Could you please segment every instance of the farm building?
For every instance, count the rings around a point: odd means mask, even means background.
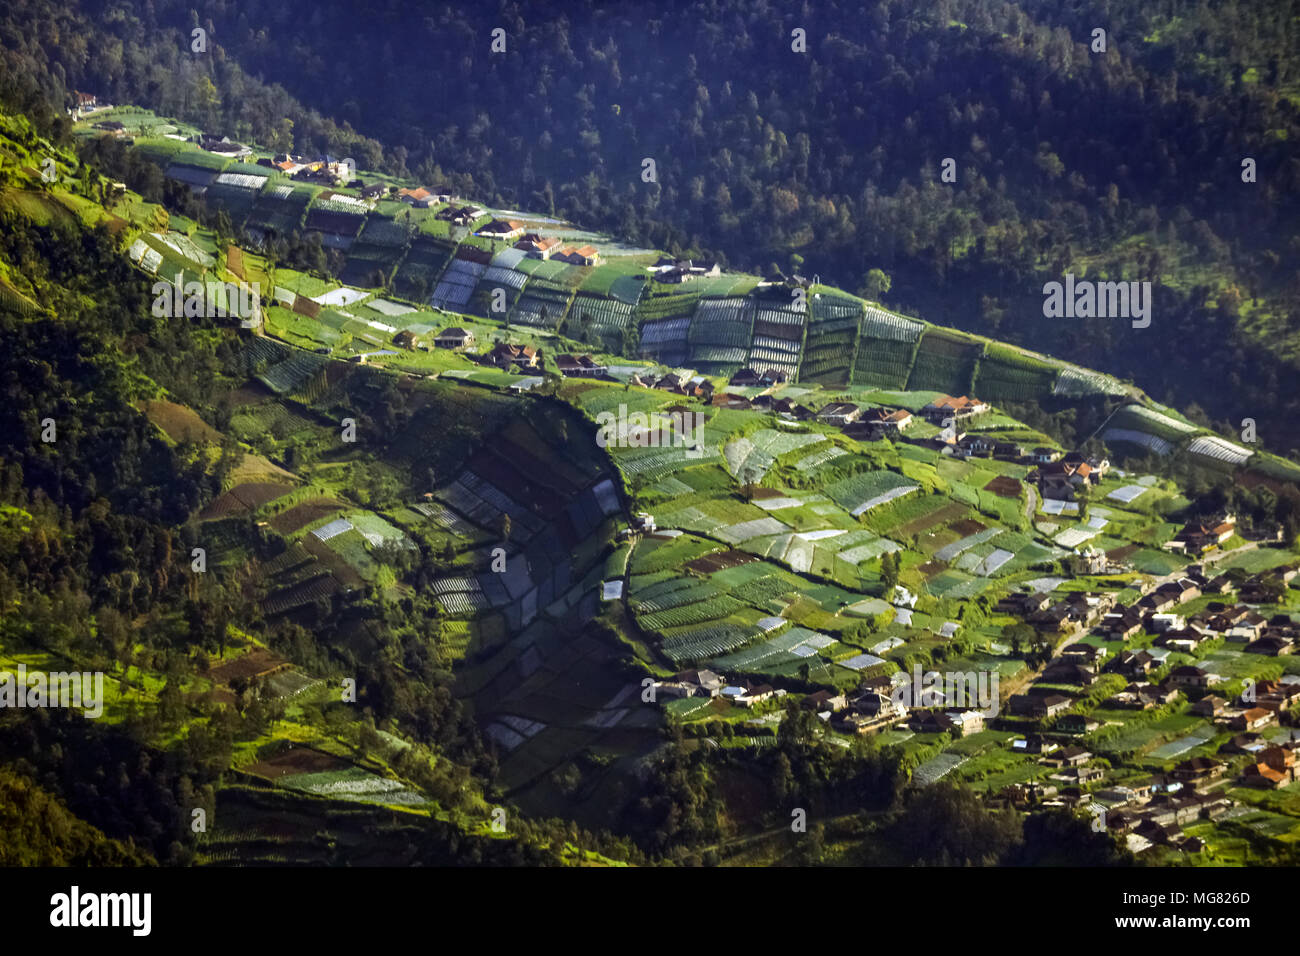
[[[459,327],[448,327],[437,333],[434,339],[435,347],[449,349],[463,349],[473,344],[475,340],[474,333]]]
[[[494,219],[477,231],[480,236],[497,239],[508,240],[520,237],[524,234],[525,227],[523,223],[509,220]]]
[[[986,403],[974,397],[942,395],[925,406],[922,410],[923,415],[936,424],[940,424],[947,419],[959,420],[973,417],[988,411],[991,407]]]
[[[562,375],[566,377],[598,377],[604,375],[606,371],[606,366],[595,361],[590,354],[578,355],[566,354],[559,354],[556,358],[557,365]]]
[[[554,254],[555,258],[570,264],[585,266],[594,266],[599,264],[601,260],[599,252],[592,245],[584,245],[580,247],[569,248]]]
[[[529,257],[545,260],[549,260],[552,255],[561,245],[561,241],[557,238],[547,238],[536,234],[530,233],[521,237],[519,241],[515,244],[515,248],[525,252]]]

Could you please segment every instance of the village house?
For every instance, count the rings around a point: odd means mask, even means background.
[[[522,236],[525,231],[525,225],[520,222],[509,220],[494,219],[478,230],[478,235],[482,237],[508,241]]]
[[[1256,755],[1269,745],[1260,733],[1247,732],[1235,735],[1217,749],[1219,753],[1233,755]]]
[[[1185,653],[1192,653],[1198,646],[1213,638],[1209,635],[1203,634],[1191,628],[1168,629],[1156,639],[1153,643],[1158,646]]]
[[[1031,717],[1040,719],[1051,718],[1069,709],[1072,704],[1071,698],[1057,694],[1025,694],[1011,696],[1008,701],[1012,715]]]
[[[1146,650],[1126,650],[1119,653],[1113,661],[1110,669],[1128,678],[1139,678],[1144,676],[1157,666],[1157,660]]]
[[[1065,734],[1080,735],[1089,733],[1101,727],[1101,721],[1088,715],[1074,713],[1063,715],[1056,724],[1056,728]]]
[[[1060,749],[1060,745],[1049,739],[1038,734],[1028,734],[1022,738],[1015,738],[1010,741],[1010,746],[1013,752],[1030,755],[1045,755],[1053,753]]]
[[[566,377],[603,377],[607,371],[607,367],[593,359],[591,355],[574,355],[566,353],[556,356],[556,362],[561,374]]]
[[[1254,685],[1254,702],[1246,702],[1275,713],[1281,713],[1290,709],[1292,705],[1300,699],[1300,683],[1285,683],[1274,680],[1262,680]]]
[[[849,403],[836,402],[825,406],[816,414],[819,420],[831,425],[840,426],[848,425],[856,421],[862,412],[859,406]]]
[[[1097,456],[1087,456],[1078,451],[1066,453],[1061,459],[1062,463],[1076,465],[1087,464],[1093,483],[1099,483],[1107,475],[1110,469],[1110,463],[1108,459]]]
[[[1163,705],[1177,698],[1178,690],[1162,687],[1145,682],[1134,682],[1105,702],[1105,706],[1121,709],[1144,710]]]
[[[414,189],[404,188],[397,190],[397,200],[417,208],[428,208],[437,202],[435,195],[429,190],[421,186]]]
[[[861,422],[867,425],[876,433],[880,435],[893,434],[901,434],[912,424],[913,418],[912,414],[905,409],[889,409],[879,408],[868,411],[861,417]]]
[[[929,403],[922,409],[923,416],[935,424],[942,424],[949,419],[956,421],[968,419],[989,411],[990,405],[974,397],[943,395]]]
[[[532,347],[498,342],[487,355],[486,359],[488,363],[504,370],[508,370],[513,367],[524,369],[536,369],[539,363],[540,357],[538,350]]]
[[[1058,658],[1047,665],[1042,674],[1042,678],[1045,682],[1060,684],[1068,684],[1078,686],[1090,686],[1096,679],[1095,670],[1090,666],[1062,658]]]
[[[1050,777],[1052,779],[1082,787],[1101,780],[1105,775],[1105,770],[1100,767],[1077,766],[1075,767],[1065,768]]]
[[[389,187],[385,184],[381,182],[374,182],[367,185],[363,185],[360,190],[360,194],[361,198],[369,201],[373,201],[381,199],[387,194]]]
[[[1293,654],[1295,648],[1294,644],[1289,640],[1283,637],[1266,634],[1247,644],[1243,650],[1248,653],[1258,654],[1275,657]]]
[[[473,345],[475,341],[474,333],[459,327],[448,327],[435,334],[434,341],[435,347],[444,349],[461,350]]]
[[[697,696],[718,697],[726,683],[724,678],[711,670],[703,669],[691,669],[674,674],[671,681],[695,688],[695,692],[688,696]]]
[[[668,372],[656,381],[653,387],[656,389],[684,394],[686,384],[689,380],[688,376],[675,372]]]
[[[1088,487],[1101,481],[1100,473],[1087,462],[1071,462],[1059,461],[1039,466],[1029,473],[1028,479],[1037,482],[1041,494],[1046,498],[1057,500],[1074,500],[1080,487]]]
[[[1045,592],[1017,592],[1007,595],[999,601],[994,609],[1000,613],[1012,614],[1019,617],[1026,617],[1031,614],[1047,609],[1051,601],[1050,595]]]
[[[1168,550],[1199,554],[1223,543],[1233,536],[1236,530],[1235,517],[1229,514],[1206,522],[1189,522],[1169,541],[1162,546]]]
[[[1116,606],[1112,611],[1104,615],[1096,630],[1098,634],[1108,640],[1123,641],[1141,632],[1143,627],[1143,613],[1134,607]]]
[[[783,417],[799,421],[805,421],[814,417],[814,413],[807,407],[797,404],[791,399],[775,399],[771,406],[772,411]]]
[[[848,702],[848,711],[840,715],[834,725],[843,732],[861,735],[883,730],[904,720],[908,714],[908,707],[893,700],[887,684],[882,690],[867,690]]]
[[[748,410],[753,407],[752,403],[745,397],[724,392],[717,392],[710,399],[709,404],[714,407],[727,408],[737,410]]]
[[[1222,714],[1228,703],[1225,699],[1216,695],[1209,694],[1189,707],[1189,713],[1210,718],[1217,717]]]
[[[977,434],[968,434],[962,436],[957,442],[957,446],[963,456],[967,457],[976,456],[991,456],[995,443],[991,437]]]
[[[729,384],[736,387],[753,387],[758,385],[761,380],[759,375],[753,368],[745,367],[736,371],[729,380]]]
[[[556,250],[560,248],[562,244],[558,238],[552,238],[543,237],[537,234],[530,233],[525,235],[515,244],[515,248],[524,252],[531,258],[548,260]]]
[[[456,206],[450,205],[437,212],[435,218],[439,220],[448,221],[456,225],[465,226],[469,225],[484,215],[485,211],[480,207],[472,205]]]
[[[743,693],[734,698],[733,703],[748,708],[771,699],[779,695],[783,695],[784,691],[777,692],[770,684],[751,685],[746,681]]]
[[[202,136],[198,138],[200,149],[228,158],[240,158],[252,155],[252,149],[242,144],[232,141],[227,137],[218,138]]]
[[[1085,748],[1075,745],[1071,745],[1062,748],[1051,756],[1045,758],[1041,761],[1049,766],[1064,767],[1081,766],[1091,760],[1094,755]]]
[[[1199,786],[1209,782],[1222,775],[1226,769],[1226,765],[1219,761],[1206,757],[1193,757],[1178,763],[1173,770],[1173,777],[1182,782]]]
[[[553,258],[570,264],[582,266],[595,266],[600,264],[601,256],[596,248],[588,244],[579,247],[567,248],[560,252],[553,254]]]
[[[409,330],[401,330],[393,337],[393,344],[398,347],[408,350],[415,351],[419,346],[419,337],[413,332]]]
[[[810,694],[806,695],[800,703],[801,708],[820,714],[834,713],[844,709],[847,705],[847,700],[844,694],[836,694],[826,690],[820,690]]]
[[[1261,707],[1251,707],[1229,720],[1228,724],[1229,728],[1236,731],[1257,732],[1266,727],[1277,723],[1277,714]]]
[[[1169,670],[1168,681],[1172,686],[1182,689],[1205,690],[1222,680],[1219,675],[1210,673],[1199,667],[1191,665],[1182,665]]]
[[[648,271],[654,274],[656,281],[673,284],[681,284],[700,277],[718,277],[721,273],[720,263],[713,260],[674,259],[668,256],[661,256],[654,266],[648,267]]]
[[[984,730],[984,716],[976,711],[945,711],[937,709],[913,710],[908,722],[909,729],[919,733],[950,733],[958,737],[964,737]]]
[[[1082,642],[1076,642],[1063,649],[1060,655],[1062,659],[1090,665],[1095,665],[1104,661],[1108,654],[1105,648]]]
[[[1266,789],[1276,789],[1294,783],[1296,779],[1296,754],[1292,751],[1280,746],[1269,746],[1259,752],[1255,763],[1247,767],[1241,778],[1241,783],[1248,786]]]

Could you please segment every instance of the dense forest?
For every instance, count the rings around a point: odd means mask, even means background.
[[[545,209],[672,251],[710,251],[738,268],[803,270],[935,321],[1004,337],[1130,378],[1158,399],[1201,408],[1221,427],[1256,418],[1261,443],[1285,454],[1300,446],[1294,378],[1300,354],[1300,282],[1295,273],[1300,165],[1288,146],[1300,134],[1294,68],[1300,33],[1286,6],[1190,1],[1126,5],[989,0],[807,4],[696,2],[649,9],[640,4],[579,2],[559,17],[516,3],[441,6],[415,11],[391,0],[305,10],[225,0],[196,13],[179,0],[157,0],[141,9],[89,1],[56,10],[42,0],[10,4],[1,21],[9,99],[63,102],[74,87],[193,120],[218,133],[303,152],[326,150],[355,157],[361,166],[445,181],[480,199]],[[1042,283],[1067,272],[1156,283],[1156,322],[1144,332],[1112,319],[1063,323],[1042,318]],[[192,30],[206,30],[206,53],[192,53]],[[1256,163],[1256,182],[1241,181],[1246,156]],[[641,179],[645,157],[657,163],[654,183]],[[941,178],[944,159],[954,159],[955,183]],[[1106,30],[1106,52],[1094,50],[1096,28]]]

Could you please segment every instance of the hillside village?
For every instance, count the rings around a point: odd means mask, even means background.
[[[378,581],[379,545],[425,541],[452,557],[431,587],[444,608],[463,684],[521,806],[551,813],[558,793],[549,775],[585,747],[646,757],[664,720],[704,747],[769,747],[788,710],[811,712],[834,745],[900,747],[917,787],[945,778],[967,782],[992,806],[1077,808],[1147,857],[1245,862],[1255,844],[1300,833],[1300,788],[1294,788],[1300,690],[1299,557],[1276,522],[1205,508],[1150,462],[1182,460],[1261,488],[1296,480],[1295,465],[1216,435],[1108,376],[909,318],[798,275],[739,276],[711,262],[632,249],[549,218],[478,206],[449,187],[379,181],[337,159],[271,154],[125,108],[102,110],[79,98],[76,116],[84,135],[131,139],[189,188],[242,221],[240,241],[219,243],[210,231],[174,215],[162,230],[137,224],[129,195],[117,211],[132,226],[128,255],[150,276],[271,289],[243,334],[250,380],[231,428],[275,462],[307,457],[351,384],[396,375],[408,391],[432,381],[514,401],[559,401],[590,423],[622,407],[627,413],[606,467],[567,463],[518,426],[452,471],[411,489],[400,507],[303,507],[326,495],[281,492],[237,507],[281,537],[285,556],[268,564],[267,614],[311,618]],[[575,623],[603,622],[623,634],[655,696],[652,706],[635,706],[643,684],[604,671],[578,701],[533,693],[535,682],[587,673],[585,662],[559,639]],[[1108,410],[1093,440],[1070,448],[1006,410],[1032,402],[1095,402]],[[947,695],[914,707],[898,699],[914,670],[998,674],[1002,695],[993,709]],[[267,237],[300,228],[342,257],[335,276],[274,264]],[[699,444],[642,441],[662,420],[699,413]],[[510,550],[510,570],[497,574],[486,559],[493,542]]]

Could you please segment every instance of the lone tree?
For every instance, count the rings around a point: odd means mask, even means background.
[[[881,558],[881,577],[886,593],[891,592],[898,583],[900,571],[900,562],[896,552],[888,552]]]
[[[863,297],[878,301],[881,296],[890,290],[892,283],[891,277],[879,268],[872,268],[865,276],[862,291]]]

